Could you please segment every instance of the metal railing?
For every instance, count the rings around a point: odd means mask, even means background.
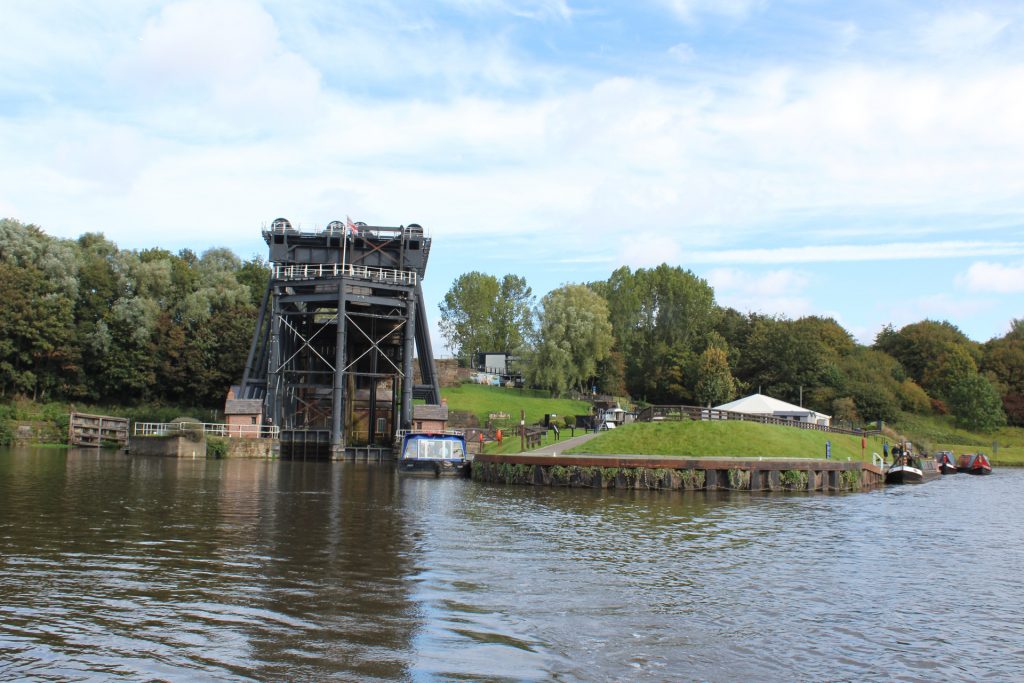
[[[374,267],[351,264],[305,264],[301,265],[279,265],[274,267],[274,278],[278,280],[302,280],[333,277],[349,277],[402,285],[415,286],[418,280],[418,275],[415,271],[411,271]]]
[[[434,435],[457,436],[464,436],[464,432],[461,430],[448,429],[442,430],[418,430],[415,429],[411,430],[398,430],[395,434],[396,441],[400,441],[405,436],[409,434],[425,434]]]
[[[133,436],[171,436],[191,432],[201,427],[204,434],[214,436],[233,438],[279,438],[280,430],[279,426],[262,425],[235,425],[219,423],[163,423],[135,422]]]

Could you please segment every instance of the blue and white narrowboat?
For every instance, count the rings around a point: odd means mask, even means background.
[[[463,476],[468,473],[469,461],[464,433],[452,430],[438,432],[416,431],[400,432],[401,443],[398,463],[399,473],[416,474],[428,476]]]

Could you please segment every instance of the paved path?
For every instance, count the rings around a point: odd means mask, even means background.
[[[599,435],[599,432],[591,432],[577,437],[573,437],[558,441],[527,452],[526,453],[533,455],[559,455],[564,451],[573,448],[589,441]]]

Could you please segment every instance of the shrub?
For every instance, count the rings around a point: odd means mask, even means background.
[[[207,457],[219,459],[226,457],[228,452],[229,444],[228,439],[220,437],[214,437],[212,436],[207,438]]]

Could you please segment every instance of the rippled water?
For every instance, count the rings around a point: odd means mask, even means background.
[[[0,450],[0,680],[316,680],[332,677],[348,680],[1024,680],[1024,471],[1001,469],[989,478],[954,475],[926,485],[847,495],[669,494],[488,486],[465,480],[407,479],[379,465],[151,459],[95,451]]]

